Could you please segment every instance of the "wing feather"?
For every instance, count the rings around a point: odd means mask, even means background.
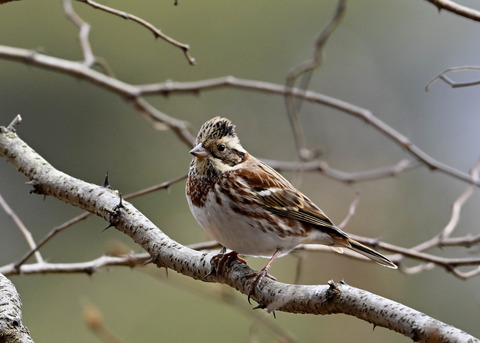
[[[259,160],[250,156],[243,170],[239,173],[248,185],[253,194],[259,202],[261,206],[267,210],[280,216],[300,221],[318,228],[322,228],[342,239],[348,237],[345,233],[336,227],[323,211],[319,208],[307,197],[296,189],[282,176],[272,168]],[[253,162],[257,163],[256,168],[249,168],[248,164]]]

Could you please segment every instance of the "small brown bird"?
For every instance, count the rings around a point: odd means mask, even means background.
[[[270,260],[262,270],[251,275],[255,277],[251,285],[249,297],[254,291],[256,286],[267,273],[275,259],[288,253],[300,243],[314,243],[327,245],[339,252],[344,248],[349,248],[384,266],[395,269],[396,265],[383,255],[351,238],[331,221],[320,208],[271,167],[249,154],[241,145],[235,131],[235,126],[228,119],[216,117],[203,124],[196,139],[196,145],[190,152],[194,157],[190,165],[186,189],[186,194],[190,209],[199,224],[217,241],[225,247],[232,250],[236,259],[236,254],[270,258]]]

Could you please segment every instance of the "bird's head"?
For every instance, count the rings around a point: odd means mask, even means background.
[[[209,171],[218,174],[230,170],[237,165],[243,162],[247,153],[241,145],[239,140],[235,132],[235,127],[229,119],[216,117],[203,124],[196,138],[196,146],[190,152],[194,157],[194,162],[199,173],[205,174]]]

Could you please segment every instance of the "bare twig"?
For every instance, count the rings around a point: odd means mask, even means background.
[[[124,198],[126,200],[134,198],[150,193],[154,192],[158,190],[163,190],[167,189],[172,185],[187,178],[187,175],[182,175],[182,176],[172,179],[142,190],[125,195]]]
[[[79,215],[60,225],[51,230],[45,237],[41,239],[39,243],[30,250],[23,256],[17,261],[13,264],[14,268],[18,270],[21,265],[25,263],[28,259],[42,247],[51,239],[56,235],[61,232],[75,224],[85,219],[92,214],[88,213],[90,212],[85,212]]]
[[[349,210],[347,215],[344,219],[338,226],[343,229],[348,224],[355,214],[356,210],[357,207],[360,200],[360,192],[358,191],[356,191],[355,196],[349,207]]]
[[[24,236],[30,248],[34,249],[35,247],[35,243],[30,231],[28,230],[22,221],[10,207],[0,193],[0,205],[8,215],[9,215],[20,230]],[[43,259],[40,253],[37,251],[35,254],[36,259],[39,263],[43,262]]]
[[[79,29],[79,40],[82,50],[84,58],[84,64],[90,68],[95,62],[96,58],[93,53],[89,40],[89,35],[91,27],[88,23],[83,20],[74,10],[70,0],[63,0],[63,4],[64,10],[67,16]]]
[[[441,10],[445,10],[463,17],[476,21],[480,21],[480,12],[471,8],[461,5],[453,1],[449,0],[426,0],[431,3],[437,7],[439,11]]]
[[[444,240],[446,238],[450,237],[450,236],[457,225],[460,218],[460,212],[463,205],[470,197],[477,188],[471,184],[464,192],[453,204],[451,218],[449,222],[443,230],[440,235],[440,240]],[[480,162],[480,158],[474,167],[471,172],[472,179],[479,180]]]
[[[431,87],[436,81],[440,79],[447,83],[453,88],[457,88],[475,86],[480,84],[480,80],[468,82],[457,82],[449,78],[446,74],[453,72],[472,70],[475,71],[480,71],[480,67],[476,66],[462,66],[456,67],[448,68],[428,82],[426,86],[426,91],[429,91]]]
[[[294,88],[298,78],[301,77],[299,89],[306,90],[310,81],[313,71],[321,65],[324,59],[324,54],[323,49],[328,39],[340,22],[346,8],[346,0],[339,0],[333,16],[317,37],[315,41],[314,51],[312,57],[296,66],[287,72],[286,81],[286,88]],[[291,94],[285,94],[285,103],[289,120],[293,133],[297,151],[297,155],[301,161],[311,159],[312,155],[306,147],[303,130],[298,118],[298,112],[300,109],[303,99],[293,97]]]
[[[400,266],[400,271],[401,271],[406,274],[411,275],[417,274],[434,269],[437,266],[433,263],[421,263],[417,265],[412,267]]]
[[[51,273],[55,274],[82,273],[90,275],[94,273],[98,272],[106,267],[115,266],[126,266],[131,268],[137,266],[143,266],[144,264],[151,256],[146,253],[141,254],[131,254],[119,257],[115,256],[102,256],[90,261],[85,262],[67,263],[51,263],[47,262],[23,264],[18,268],[13,264],[11,264],[0,267],[0,273],[5,275],[28,274],[40,274]]]
[[[463,205],[471,196],[477,187],[471,185],[466,189],[454,203],[452,207],[452,211],[450,219],[448,223],[444,228],[441,233],[430,239],[410,249],[416,251],[424,251],[436,247],[440,247],[450,245],[458,245],[469,246],[478,243],[478,237],[472,237],[450,238],[453,231],[457,225],[460,218],[460,212]],[[472,178],[478,180],[478,176],[480,168],[480,161],[479,159],[471,172]]]
[[[419,167],[420,163],[414,160],[400,160],[397,164],[390,166],[358,172],[346,172],[330,167],[327,162],[322,160],[306,162],[293,162],[273,160],[265,159],[261,159],[266,163],[278,170],[289,171],[294,171],[298,170],[303,171],[318,171],[330,178],[339,181],[347,183],[354,183],[373,180],[388,177],[394,177],[403,172]]]
[[[137,23],[151,31],[154,34],[155,38],[160,38],[170,44],[182,50],[186,58],[190,65],[195,65],[195,59],[190,55],[189,50],[190,48],[188,44],[181,43],[172,38],[165,34],[159,29],[150,23],[141,18],[136,16],[98,3],[94,1],[88,0],[76,0],[76,1],[84,3],[94,8],[120,17],[127,20],[131,20]]]
[[[133,104],[140,112],[146,120],[150,122],[155,129],[161,130],[167,128],[171,129],[178,136],[180,140],[184,142],[187,146],[192,147],[196,139],[188,129],[188,124],[185,122],[172,117],[160,111],[153,106],[141,97],[133,97],[132,100]]]
[[[68,19],[74,23],[79,29],[79,40],[83,55],[84,58],[83,63],[85,66],[90,67],[97,65],[108,75],[115,78],[113,71],[105,60],[101,58],[94,55],[91,46],[89,39],[89,35],[91,27],[88,23],[83,20],[74,10],[70,0],[63,0],[63,5],[65,13]]]
[[[441,233],[439,239],[442,240],[450,236],[457,225],[460,218],[461,209],[464,204],[470,197],[472,195],[476,188],[475,186],[471,185],[465,191],[454,203],[452,207],[452,211],[450,220]]]
[[[480,265],[480,257],[454,258],[445,258],[412,249],[405,248],[373,239],[363,237],[351,234],[351,236],[362,243],[391,252],[398,254],[398,257],[390,257],[394,262],[402,266],[401,260],[406,257],[425,262],[433,263],[437,266],[444,268],[447,271],[452,273],[458,277],[464,279],[466,274],[460,272],[457,267],[474,266],[476,267]]]
[[[466,235],[468,236],[461,237],[457,237],[445,238],[440,241],[439,240],[438,246],[440,247],[453,246],[460,246],[469,248],[480,243],[480,235],[473,236],[471,235]]]
[[[21,123],[22,119],[21,115],[19,114],[17,114],[10,124],[7,126],[7,130],[11,131],[15,131],[16,127]]]

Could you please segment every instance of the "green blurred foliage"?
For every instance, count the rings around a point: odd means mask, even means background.
[[[479,24],[444,12],[422,1],[407,2],[371,0],[350,2],[343,22],[330,38],[326,48],[326,61],[313,76],[310,89],[365,107],[437,159],[467,172],[479,156],[480,99],[476,88],[452,89],[438,82],[428,93],[423,90],[428,81],[449,66],[478,64]],[[24,319],[37,342],[97,342],[82,320],[82,302],[89,301],[100,309],[109,328],[127,342],[247,342],[253,333],[262,342],[278,341],[278,333],[272,332],[259,318],[287,331],[300,342],[342,342],[351,341],[384,342],[410,342],[405,337],[347,316],[303,316],[277,312],[277,319],[250,309],[245,296],[223,286],[195,281],[172,272],[146,267],[137,269],[117,268],[94,275],[44,275],[11,277],[24,301]],[[92,26],[90,38],[95,54],[106,59],[119,79],[135,85],[167,81],[191,81],[228,75],[283,84],[286,71],[310,56],[314,38],[327,21],[336,5],[334,1],[182,1],[175,7],[172,1],[104,1],[103,3],[144,18],[178,41],[188,43],[199,65],[189,66],[181,51],[162,41],[138,25],[74,2],[75,11]],[[18,112],[24,117],[18,134],[58,169],[89,182],[100,184],[108,170],[113,187],[125,194],[185,174],[190,160],[187,147],[170,131],[154,131],[130,105],[120,97],[87,82],[20,63],[0,59],[0,125],[7,125]],[[346,230],[410,248],[438,233],[448,221],[452,202],[466,189],[466,184],[422,167],[389,179],[347,185],[316,174],[305,174],[297,184],[337,222],[342,221],[357,189],[362,192],[358,211]],[[479,337],[480,297],[478,277],[464,282],[439,269],[410,276],[333,254],[304,253],[300,283],[323,284],[329,279],[340,280],[398,301]],[[147,98],[163,112],[191,123],[193,133],[206,120],[216,115],[226,115],[236,123],[244,147],[259,158],[294,160],[294,147],[282,97],[242,90],[220,89],[195,95],[175,95]],[[409,155],[368,125],[339,111],[304,103],[301,117],[309,147],[324,150],[324,158],[334,168],[354,172],[392,164]],[[0,44],[37,50],[48,55],[75,60],[82,59],[76,27],[66,19],[60,1],[18,1],[0,6]],[[30,195],[23,176],[6,163],[0,163],[0,191],[37,239],[81,211],[51,198]],[[92,217],[60,234],[40,251],[51,262],[87,261],[102,255],[113,241],[120,241],[134,251],[142,251],[129,238],[112,229],[101,232],[107,223]],[[186,245],[208,239],[188,212],[182,183],[132,202],[174,239]],[[0,245],[0,265],[17,260],[28,247],[10,219],[0,211],[2,238]],[[478,193],[463,208],[457,235],[478,234]],[[293,283],[297,259],[290,255],[277,262],[271,271],[280,281]],[[479,255],[478,248],[438,251],[451,256]],[[249,258],[249,264],[260,269],[266,260]]]

